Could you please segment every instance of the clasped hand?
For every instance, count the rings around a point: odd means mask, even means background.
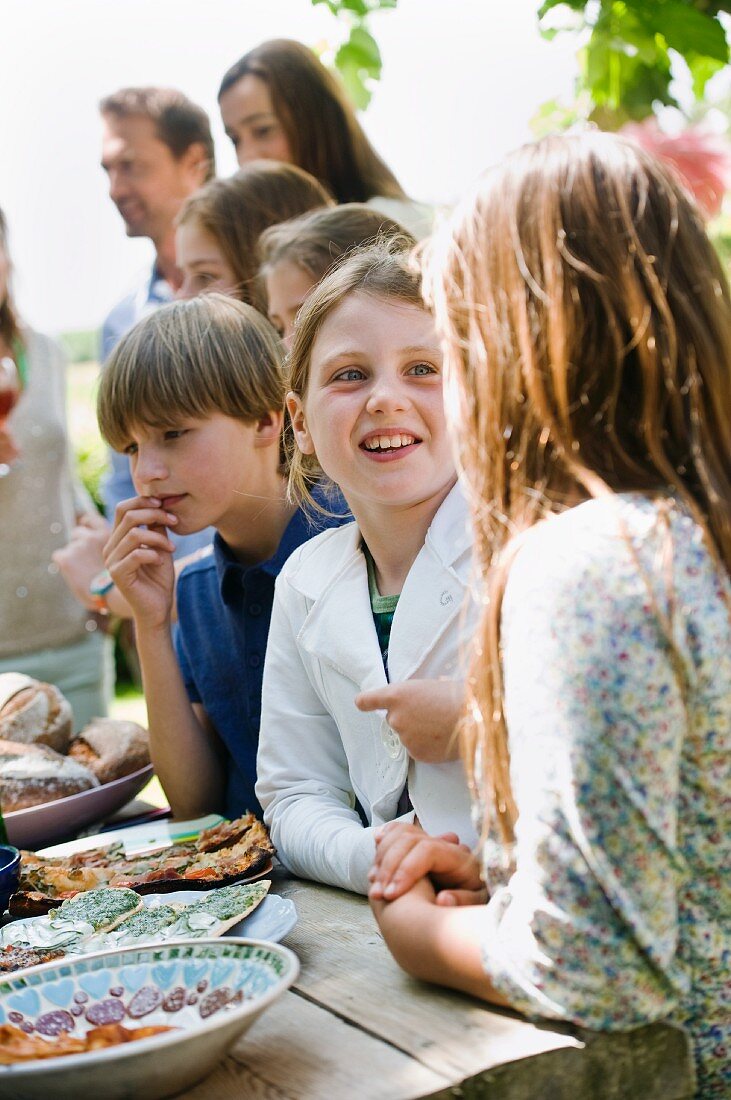
[[[456,834],[450,833],[435,837],[430,836],[418,825],[391,822],[382,827],[376,835],[376,851],[374,864],[369,875],[369,899],[373,902],[393,901],[407,893],[424,880],[428,880],[435,889],[435,904],[449,906],[478,904],[485,901],[487,896],[481,877],[478,859],[467,845],[461,844]]]

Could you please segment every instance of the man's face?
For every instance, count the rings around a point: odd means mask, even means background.
[[[154,122],[143,116],[119,118],[112,115],[103,115],[102,165],[109,179],[109,194],[124,220],[127,234],[131,237],[148,237],[158,244],[172,231],[174,220],[184,200],[203,183],[206,169],[202,145],[194,144],[179,158],[175,157],[167,145],[158,138]]]

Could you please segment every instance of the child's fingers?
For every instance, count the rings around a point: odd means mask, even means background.
[[[126,584],[134,579],[140,568],[147,565],[159,565],[162,561],[162,557],[158,551],[149,547],[140,547],[130,552],[122,561],[108,567],[109,572],[117,587],[123,590]]]
[[[464,905],[470,905],[485,904],[487,901],[487,890],[483,888],[480,890],[470,890],[466,889],[452,890],[442,890],[437,893],[436,898],[436,904],[448,907],[454,907]]]
[[[105,549],[105,562],[110,571],[114,565],[129,555],[138,548],[145,546],[170,553],[174,552],[175,546],[163,531],[134,527],[117,540],[115,545],[110,547],[109,543]]]
[[[396,694],[399,685],[389,685],[381,688],[361,693],[355,697],[355,706],[362,711],[368,712],[376,710],[388,710],[391,705]]]

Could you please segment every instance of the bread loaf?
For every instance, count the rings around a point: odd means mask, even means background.
[[[88,767],[97,777],[101,783],[107,783],[145,767],[150,764],[149,738],[147,731],[134,722],[100,718],[94,720],[73,740],[69,749],[69,756]]]
[[[98,786],[99,782],[94,774],[81,764],[42,745],[26,745],[0,739],[0,806],[5,813],[23,809],[69,796]]]
[[[25,744],[44,744],[61,753],[67,750],[72,732],[73,717],[70,705],[58,688],[19,673],[0,674],[0,739]]]

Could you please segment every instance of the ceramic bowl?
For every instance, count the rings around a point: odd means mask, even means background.
[[[78,1100],[79,1096],[102,1096],[107,1100],[158,1100],[190,1087],[207,1076],[235,1042],[267,1008],[294,982],[300,968],[296,956],[288,949],[262,940],[229,939],[182,941],[159,946],[133,947],[39,966],[0,981],[0,1024],[11,1023],[33,1034],[51,1036],[64,1029],[79,1037],[101,1023],[118,1022],[129,1028],[161,1024],[180,1029],[103,1050],[0,1067],[0,1095],[19,1100]]]
[[[20,878],[20,867],[21,857],[18,849],[9,845],[0,845],[0,917],[6,909],[11,895],[17,890]]]

